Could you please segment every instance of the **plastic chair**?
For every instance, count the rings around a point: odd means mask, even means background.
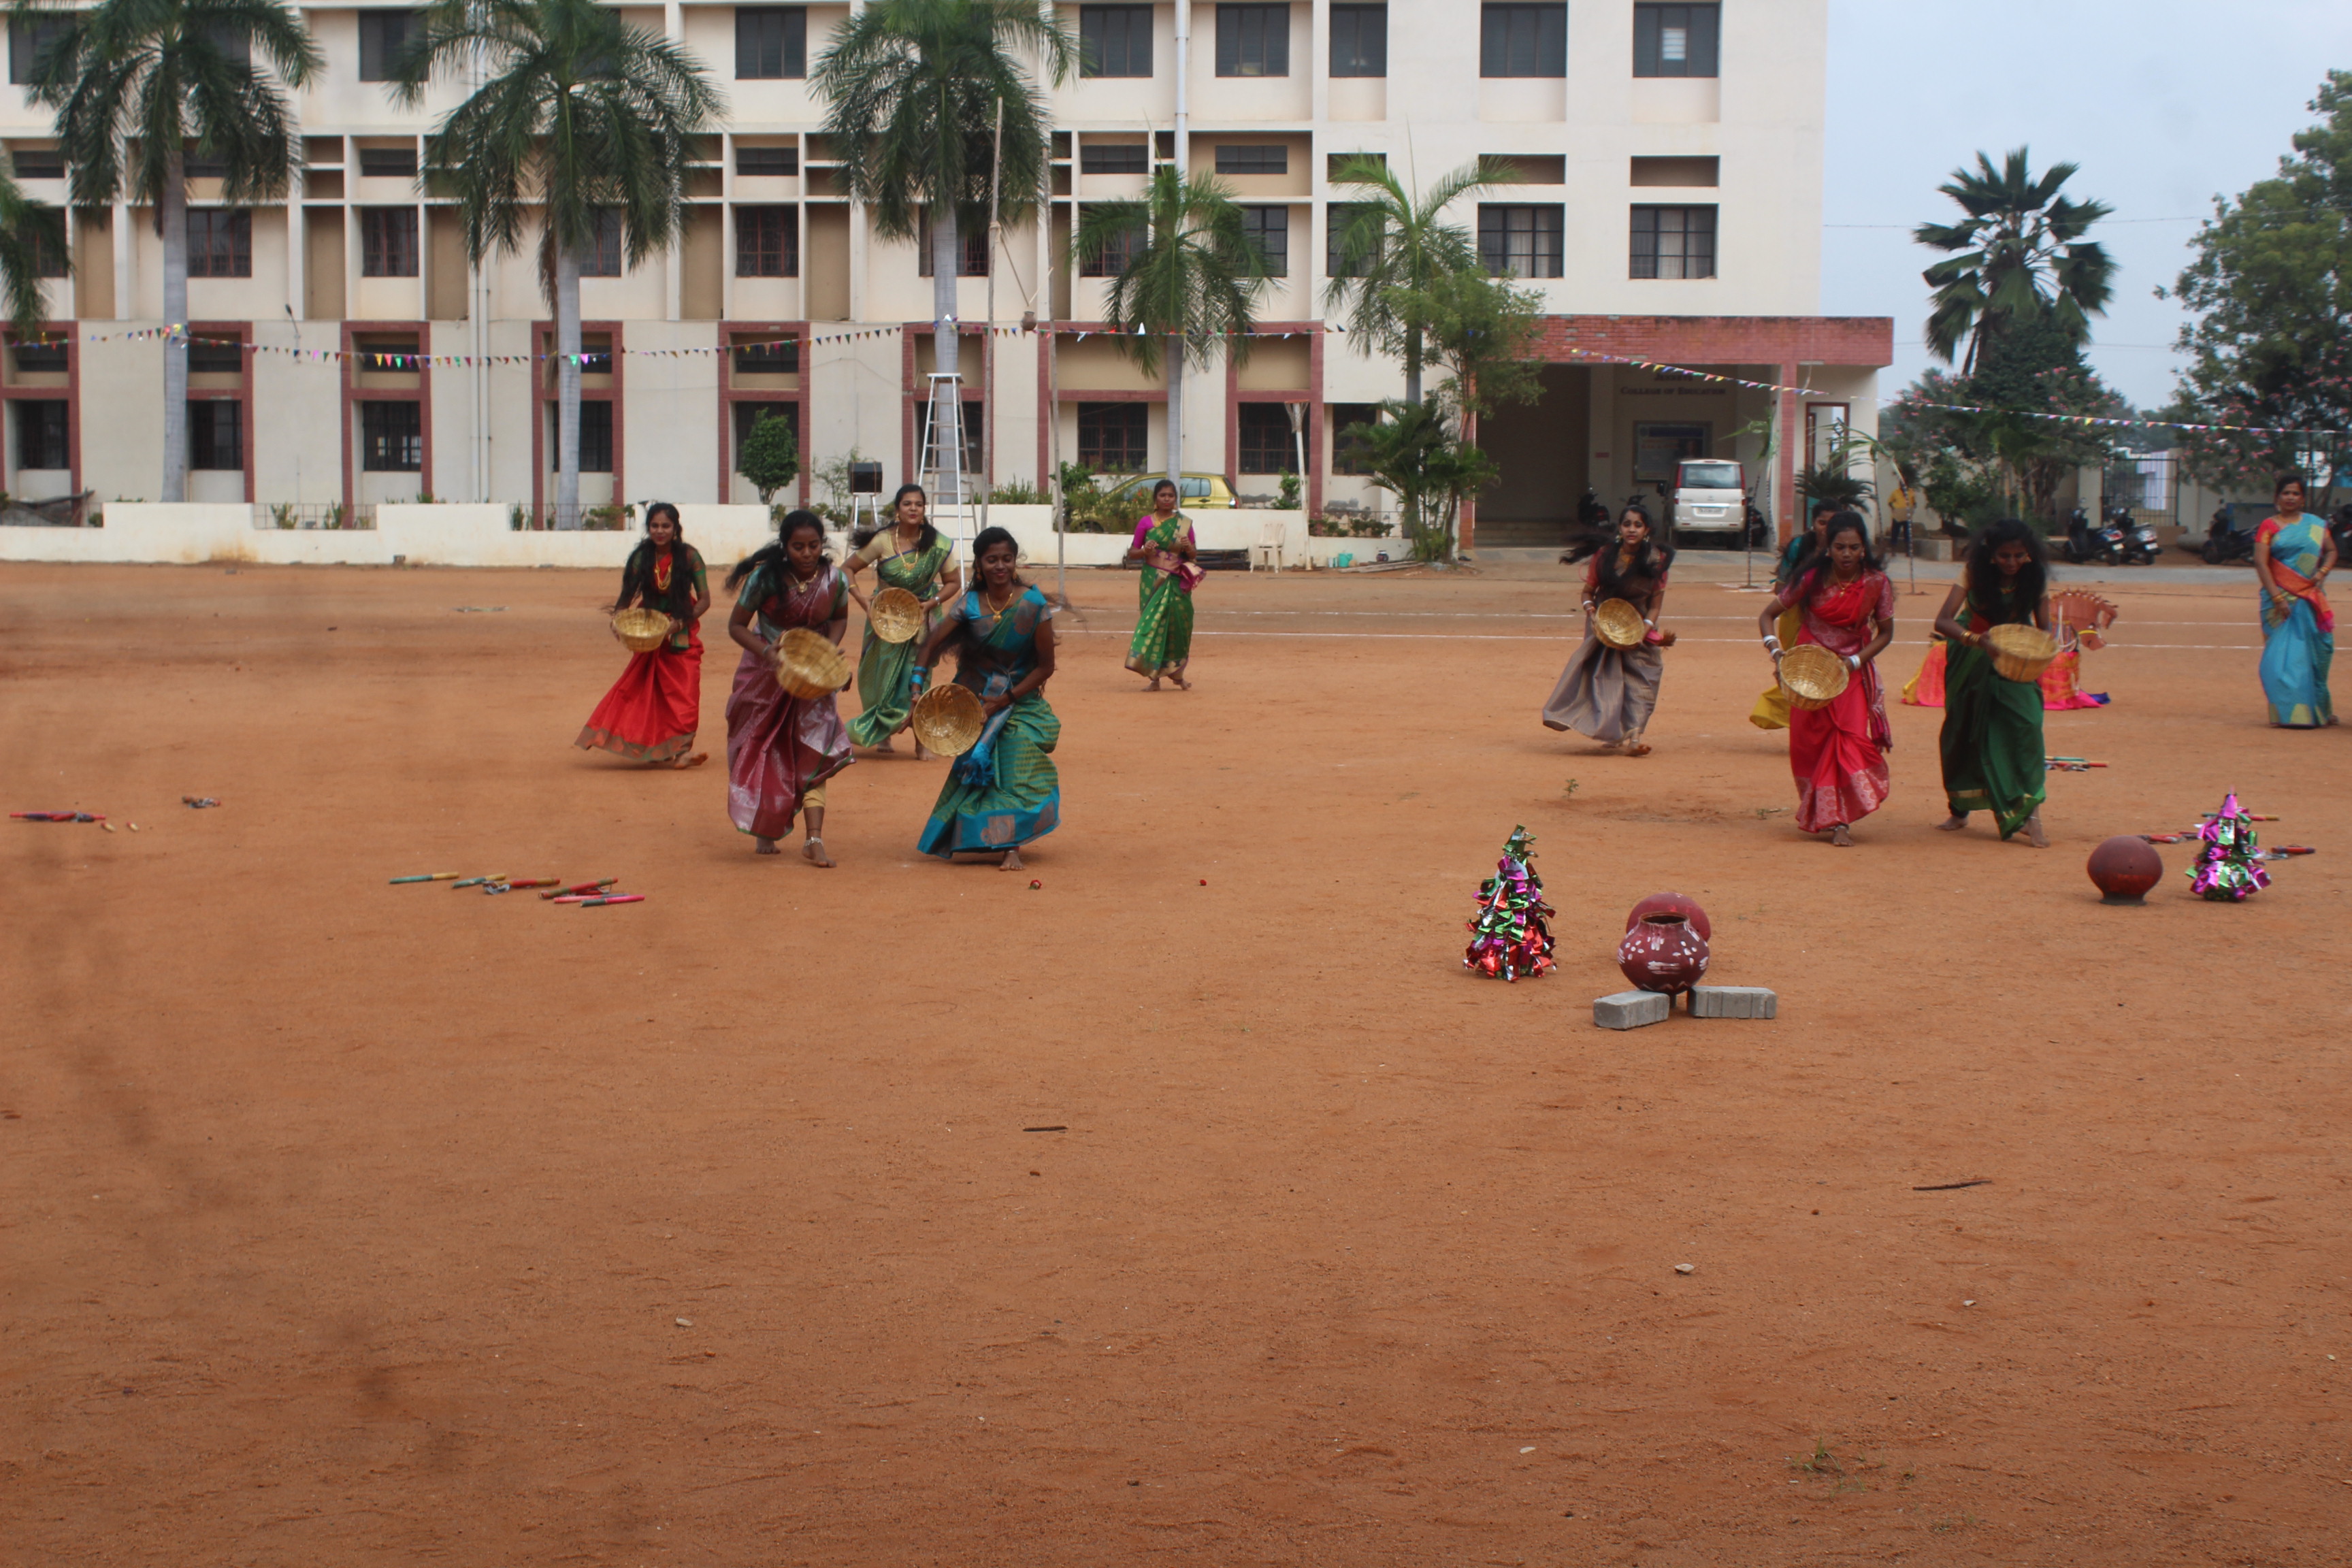
[[[1262,524],[1260,538],[1252,553],[1251,571],[1258,570],[1262,556],[1270,569],[1278,570],[1282,568],[1286,539],[1284,527],[1279,521],[1269,520]]]

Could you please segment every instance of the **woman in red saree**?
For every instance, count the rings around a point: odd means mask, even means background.
[[[710,604],[705,561],[683,538],[677,507],[657,501],[647,510],[647,537],[627,559],[614,611],[643,606],[667,614],[673,621],[671,636],[660,647],[636,654],[598,705],[574,742],[582,749],[604,749],[632,762],[684,768],[704,763],[708,754],[692,750],[698,724],[702,647],[697,624]]]
[[[777,839],[789,834],[796,816],[805,814],[803,858],[821,868],[834,866],[822,839],[827,779],[853,762],[850,740],[837,711],[835,693],[803,700],[788,694],[775,679],[774,647],[787,630],[810,628],[840,646],[846,627],[847,582],[825,556],[824,522],[813,512],[796,509],[784,516],[778,542],[762,546],[731,570],[726,586],[741,590],[729,623],[730,637],[744,649],[727,706],[730,816],[739,831],[754,837],[756,854],[777,854]]]
[[[1801,618],[1797,642],[1819,644],[1844,659],[1853,674],[1845,689],[1826,708],[1790,710],[1790,762],[1799,794],[1796,824],[1802,832],[1828,832],[1834,846],[1851,847],[1850,826],[1885,803],[1892,789],[1886,754],[1893,745],[1875,658],[1893,640],[1893,585],[1870,553],[1866,523],[1850,510],[1831,520],[1822,549],[1759,616],[1759,633],[1776,663],[1782,650],[1772,626],[1783,610],[1798,610]]]

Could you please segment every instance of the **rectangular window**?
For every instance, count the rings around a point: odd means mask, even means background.
[[[423,447],[421,402],[366,400],[359,404],[363,472],[421,472]]]
[[[372,178],[415,178],[418,168],[417,152],[414,146],[365,148],[359,149],[361,175]]]
[[[1565,4],[1487,3],[1482,8],[1482,76],[1488,78],[1564,78],[1567,10]]]
[[[68,405],[65,400],[23,399],[15,401],[17,468],[25,469],[62,470],[71,468],[68,447]]]
[[[1263,260],[1264,275],[1269,278],[1287,278],[1287,241],[1289,209],[1285,205],[1245,205],[1240,208],[1244,236],[1256,247]]]
[[[188,235],[188,275],[192,278],[247,278],[251,276],[251,212],[226,208],[192,208],[186,214]]]
[[[961,250],[958,270],[959,277],[984,277],[988,275],[989,251],[989,236],[985,226],[977,220],[976,215],[968,215],[960,226],[958,237]],[[933,277],[933,232],[927,206],[919,224],[919,276]]]
[[[1287,77],[1288,69],[1289,5],[1221,4],[1217,5],[1216,75],[1220,77]]]
[[[12,84],[26,85],[33,82],[39,56],[61,36],[67,25],[63,17],[40,17],[29,20],[12,19],[9,24],[9,79]]]
[[[1711,78],[1718,75],[1719,5],[1715,4],[1637,4],[1634,7],[1634,76],[1638,78],[1679,77]]]
[[[772,415],[782,420],[793,429],[797,446],[799,406],[797,403],[771,403],[739,401],[732,404],[734,445],[733,452],[740,466],[741,448],[754,427],[762,417]]]
[[[789,205],[737,206],[735,210],[737,277],[793,278],[798,275],[797,209]]]
[[[764,146],[744,146],[739,144],[736,149],[736,172],[739,176],[760,177],[790,177],[797,174],[799,163],[798,149],[793,147]]]
[[[736,374],[794,374],[800,370],[799,343],[796,337],[770,334],[739,336],[734,339],[733,370]]]
[[[1297,450],[1286,404],[1250,402],[1237,405],[1239,457],[1237,472],[1254,475],[1273,475],[1295,472],[1297,468]]]
[[[1348,251],[1349,231],[1361,215],[1373,209],[1363,204],[1333,202],[1327,207],[1327,276],[1333,278],[1365,276],[1380,256],[1377,239],[1369,247],[1369,254],[1359,256],[1351,266]]]
[[[388,373],[415,374],[420,367],[413,361],[423,353],[417,335],[392,335],[372,334],[355,338],[356,365],[361,372],[373,374]]]
[[[54,149],[30,149],[19,148],[11,151],[9,156],[16,176],[20,180],[63,179],[66,172],[62,151]]]
[[[67,345],[61,338],[44,337],[22,341],[12,341],[9,346],[15,371],[18,375],[38,374],[65,374],[68,369]]]
[[[46,279],[67,277],[69,272],[64,212],[57,208],[36,205],[26,212],[22,220],[24,233],[30,245],[36,276]]]
[[[1685,279],[1717,277],[1717,208],[1713,206],[1636,206],[1632,209],[1630,278],[1637,279]]]
[[[366,83],[390,80],[399,59],[417,28],[417,15],[404,10],[376,9],[359,12],[359,79]]]
[[[415,207],[362,207],[360,213],[362,247],[362,275],[366,277],[415,277],[418,275],[418,214]]]
[[[1148,231],[1139,227],[1120,232],[1097,251],[1080,257],[1080,276],[1085,277],[1115,277],[1122,274],[1148,242]],[[1080,223],[1084,223],[1088,207],[1083,203],[1080,207]]]
[[[1479,247],[1481,262],[1495,275],[1528,279],[1562,277],[1563,249],[1563,210],[1559,205],[1483,205],[1479,206]]]
[[[1080,76],[1089,78],[1150,78],[1153,73],[1153,8],[1147,5],[1082,5],[1079,8]]]
[[[1360,453],[1357,447],[1357,433],[1379,424],[1380,405],[1371,404],[1340,404],[1328,405],[1332,435],[1332,470],[1335,474],[1360,475],[1367,471]]]
[[[740,6],[736,10],[736,77],[740,79],[780,79],[806,77],[806,13],[803,7],[760,7]]]
[[[1288,147],[1285,144],[1221,144],[1215,147],[1215,171],[1221,174],[1286,174]]]
[[[1148,405],[1139,401],[1078,404],[1078,462],[1091,471],[1111,473],[1135,473],[1143,471],[1148,462]]]
[[[189,433],[189,462],[192,468],[203,470],[240,471],[244,467],[243,446],[243,403],[235,398],[197,398],[187,403]]]
[[[1388,10],[1387,5],[1336,4],[1330,7],[1329,77],[1382,78],[1387,75],[1387,30]]]
[[[1080,148],[1080,172],[1087,174],[1142,174],[1149,173],[1149,150],[1143,142],[1100,143],[1088,140]]]
[[[595,215],[590,245],[581,257],[580,275],[583,278],[617,278],[624,275],[621,214],[612,209],[601,209]]]
[[[187,348],[187,365],[191,374],[206,374],[241,376],[245,370],[245,352],[241,340],[207,335],[191,339]]]
[[[610,400],[583,398],[580,405],[580,470],[583,473],[609,473],[613,471],[613,405]],[[560,460],[560,405],[551,399],[547,403],[547,470],[556,472]]]

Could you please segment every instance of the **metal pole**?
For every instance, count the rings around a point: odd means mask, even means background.
[[[1000,184],[1001,181],[1003,103],[1000,96],[996,105],[988,221],[988,266],[985,280],[985,307],[987,325],[980,348],[982,357],[982,489],[979,522],[983,531],[988,526],[994,483],[995,427],[997,413],[993,382],[994,301],[994,277],[1001,244]]]

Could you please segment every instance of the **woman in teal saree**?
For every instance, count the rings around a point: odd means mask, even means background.
[[[1990,809],[2004,841],[2022,829],[2036,848],[2049,845],[2038,811],[2047,792],[2042,697],[2038,680],[2011,680],[2000,675],[1984,646],[1984,633],[1998,623],[2024,623],[2048,629],[2046,551],[2038,533],[2018,519],[2004,519],[1986,525],[1971,542],[1961,582],[1953,586],[1934,625],[1947,641],[1946,710],[1939,744],[1949,816],[1938,827],[1954,833],[1965,828],[1971,812]]]
[[[2337,562],[2334,541],[2320,521],[2305,511],[2305,489],[2302,478],[2290,474],[2274,488],[2274,514],[2256,529],[2253,564],[2262,584],[2261,605],[2264,647],[2259,668],[2273,724],[2289,728],[2315,728],[2336,723],[2328,685],[2333,649],[2333,612],[2323,592],[2325,580]]]
[[[1202,574],[1193,564],[1197,552],[1189,521],[1178,511],[1179,495],[1175,483],[1164,479],[1154,488],[1151,510],[1139,519],[1126,560],[1142,562],[1139,616],[1126,668],[1149,679],[1148,690],[1159,690],[1161,678],[1172,679],[1179,689],[1191,689],[1185,674],[1195,617],[1191,595]]]
[[[1017,548],[1010,531],[992,526],[973,541],[976,584],[963,593],[924,644],[915,674],[918,690],[928,684],[930,668],[952,643],[960,651],[956,682],[980,695],[987,719],[978,743],[955,761],[919,841],[918,851],[945,858],[967,852],[1002,855],[1001,869],[1022,869],[1020,848],[1056,828],[1059,816],[1058,775],[1050,755],[1058,742],[1059,721],[1041,689],[1055,671],[1054,608],[1038,589],[1023,584],[1016,572]]]
[[[901,485],[891,505],[894,525],[878,531],[851,557],[845,569],[851,595],[868,616],[856,675],[862,711],[847,723],[853,742],[885,753],[895,750],[890,740],[908,723],[913,693],[912,679],[920,638],[894,644],[877,636],[870,621],[871,604],[858,587],[856,578],[866,565],[874,566],[880,587],[907,590],[921,601],[929,625],[939,606],[955,596],[961,585],[961,569],[951,564],[954,546],[927,518],[927,496],[920,485]]]

